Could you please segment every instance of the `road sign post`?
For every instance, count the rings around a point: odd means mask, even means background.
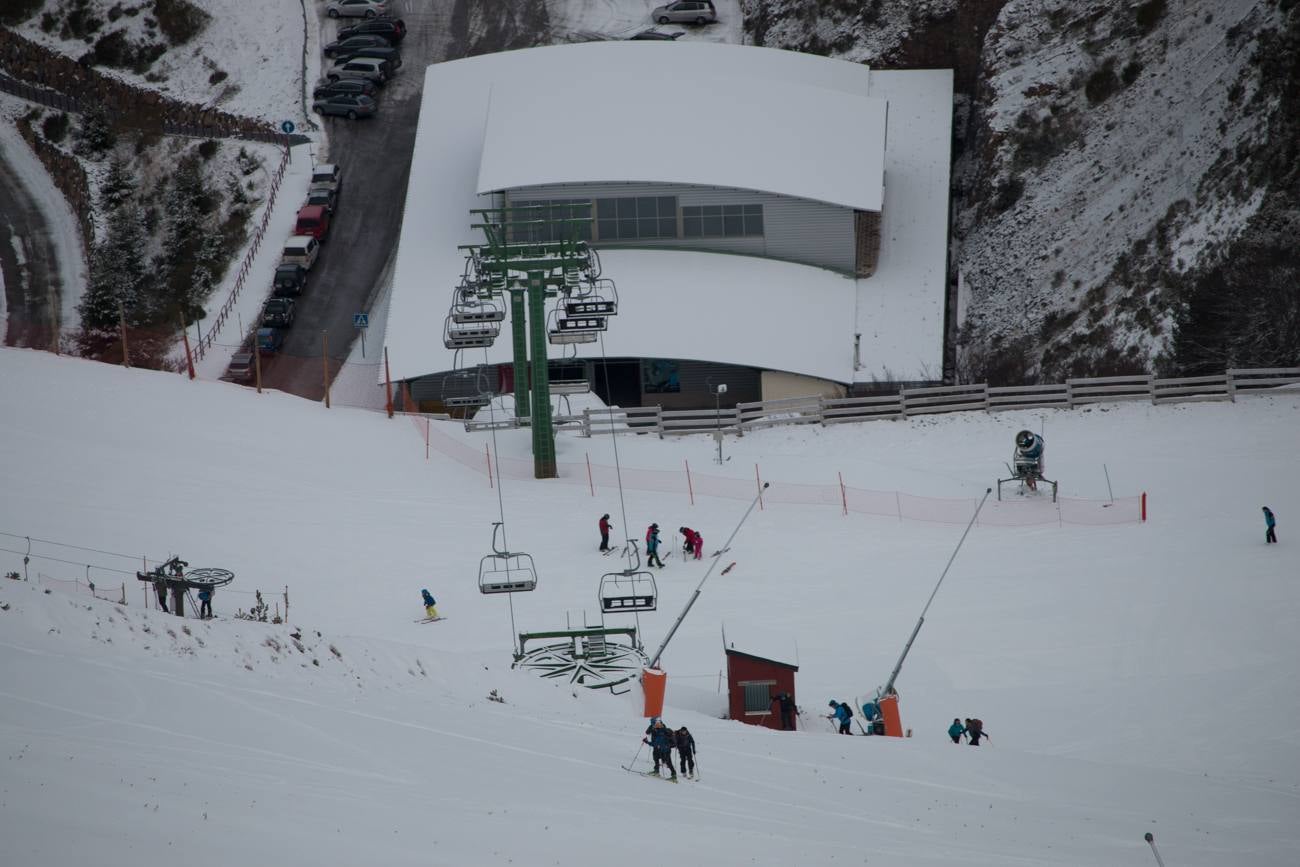
[[[365,337],[368,326],[368,313],[354,313],[353,320],[354,327],[360,330],[362,350],[362,357],[365,358]]]

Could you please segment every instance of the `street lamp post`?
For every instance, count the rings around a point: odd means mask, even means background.
[[[721,395],[727,392],[727,384],[718,384],[715,390],[715,417],[716,425],[715,438],[717,442],[718,450],[718,457],[717,459],[720,466],[723,462],[722,445],[723,437],[720,419],[720,399]]]

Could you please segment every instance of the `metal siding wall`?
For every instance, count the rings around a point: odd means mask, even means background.
[[[853,209],[774,194],[728,188],[628,183],[593,183],[522,188],[508,191],[508,199],[518,201],[676,195],[679,207],[710,204],[762,204],[764,209],[764,236],[760,238],[727,238],[648,240],[629,245],[639,248],[661,247],[739,253],[797,262],[852,274],[856,263]]]

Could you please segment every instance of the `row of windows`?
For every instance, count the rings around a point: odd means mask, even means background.
[[[596,198],[594,221],[590,203],[578,200],[545,200],[512,202],[511,235],[516,242],[554,242],[566,237],[589,241],[623,241],[684,238],[745,237],[761,237],[764,233],[763,208],[762,204],[683,206],[680,210],[680,232],[677,197],[673,196]]]

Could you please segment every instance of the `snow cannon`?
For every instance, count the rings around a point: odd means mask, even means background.
[[[1007,465],[1009,478],[998,480],[998,499],[1002,500],[1002,484],[1010,482],[1019,482],[1018,494],[1024,495],[1025,491],[1038,492],[1037,484],[1041,481],[1051,485],[1053,503],[1057,500],[1057,483],[1044,477],[1045,441],[1041,434],[1036,434],[1029,430],[1020,430],[1015,437],[1015,447],[1011,463]]]

